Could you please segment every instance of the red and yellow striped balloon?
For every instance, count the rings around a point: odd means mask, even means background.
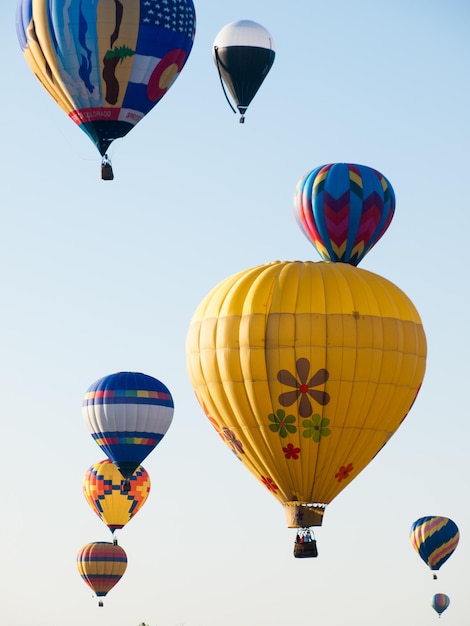
[[[118,583],[125,572],[127,567],[127,556],[123,548],[116,543],[104,542],[95,542],[87,544],[80,549],[77,555],[77,568],[82,578],[91,589],[95,592],[96,596],[100,598],[106,596],[109,591]],[[101,600],[99,606],[103,605]]]

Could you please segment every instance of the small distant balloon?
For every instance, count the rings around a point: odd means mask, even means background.
[[[99,599],[99,606],[103,606],[102,598],[118,583],[126,571],[127,565],[127,557],[123,548],[116,543],[104,542],[95,542],[87,544],[80,549],[77,555],[77,568],[82,578],[85,582],[95,593]]]
[[[91,466],[86,472],[83,478],[83,492],[86,500],[91,508],[109,529],[113,533],[117,530],[121,529],[137,514],[147,500],[150,490],[150,477],[142,465],[125,481],[120,471],[108,458]]]
[[[117,467],[125,479],[129,479],[135,471],[163,438],[169,428],[173,418],[174,404],[170,391],[161,381],[146,374],[134,372],[119,372],[99,379],[89,387],[83,400],[82,413],[86,424],[93,438],[107,456]]]
[[[436,593],[433,597],[431,601],[431,605],[433,609],[437,612],[440,617],[443,612],[449,607],[450,603],[450,598],[446,594],[440,593]]]
[[[442,566],[453,554],[458,544],[460,535],[457,525],[450,518],[439,516],[428,516],[417,519],[412,525],[410,532],[410,541],[414,549],[433,572],[439,570]],[[438,578],[435,573],[432,578]]]
[[[213,44],[213,58],[219,73],[220,80],[227,100],[233,111],[236,112],[229,99],[225,90],[225,86],[230,93],[241,116],[239,122],[244,123],[246,110],[264,81],[273,64],[275,56],[274,42],[271,35],[264,27],[257,23],[249,20],[239,20],[226,25],[217,35]]]
[[[346,163],[333,163],[320,166],[305,174],[297,183],[293,203],[294,215],[299,227],[325,261],[342,262],[357,265],[378,241],[389,227],[395,211],[395,194],[390,182],[378,171],[368,166]]]

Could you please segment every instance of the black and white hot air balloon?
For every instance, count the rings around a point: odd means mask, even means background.
[[[275,57],[274,43],[271,34],[262,26],[254,21],[246,20],[240,20],[231,23],[222,28],[217,35],[213,44],[213,57],[218,70],[221,83],[226,97],[233,111],[236,112],[229,99],[225,87],[229,91],[241,116],[239,122],[244,123],[246,110],[259,89],[271,68]]]

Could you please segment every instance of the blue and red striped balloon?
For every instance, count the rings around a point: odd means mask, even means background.
[[[410,532],[410,540],[412,545],[415,550],[432,571],[437,571],[451,556],[455,550],[458,544],[460,534],[457,525],[450,518],[439,516],[428,516],[420,518],[413,523]],[[438,578],[435,574],[433,578]]]
[[[450,604],[450,598],[446,594],[440,593],[436,593],[431,600],[431,605],[434,610],[440,615],[447,609]]]
[[[334,163],[320,166],[303,176],[297,183],[293,204],[294,215],[301,230],[325,261],[342,262],[357,265],[382,236],[389,226],[395,212],[395,194],[390,182],[378,171],[367,166],[347,163]]]

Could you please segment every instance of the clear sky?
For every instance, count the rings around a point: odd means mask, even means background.
[[[0,265],[1,284],[0,335],[3,451],[2,582],[0,626],[176,626],[284,626],[291,623],[329,626],[428,625],[439,619],[428,603],[434,592],[448,593],[452,603],[441,620],[455,626],[469,622],[468,573],[470,542],[468,359],[470,341],[468,260],[470,153],[470,6],[466,0],[332,0],[321,3],[308,0],[202,0],[196,3],[198,22],[194,49],[178,81],[152,112],[111,151],[116,180],[101,181],[98,152],[41,87],[23,59],[15,34],[15,0],[0,3],[0,48],[3,58]],[[292,197],[298,178],[319,164],[344,160],[376,167],[392,182],[397,198],[396,214],[388,232],[360,265],[395,282],[413,300],[422,318],[428,341],[427,373],[420,395],[403,426],[370,465],[326,510],[323,527],[316,531],[319,559],[296,560],[291,554],[295,531],[287,529],[282,507],[237,461],[220,441],[195,400],[186,369],[185,338],[194,309],[209,290],[231,273],[274,260],[320,260],[292,216]],[[170,388],[175,402],[174,420],[168,434],[144,464],[153,481],[149,501],[118,537],[130,560],[126,574],[100,608],[75,568],[76,552],[87,542],[112,539],[108,530],[87,505],[80,487],[84,470],[104,457],[86,429],[81,414],[82,395],[94,380],[118,370],[137,370],[157,377]],[[212,42],[223,25],[238,19],[256,20],[271,32],[277,48],[273,67],[241,126],[225,101],[211,54]],[[408,542],[410,523],[424,515],[446,515],[460,525],[460,545],[435,580]]]

